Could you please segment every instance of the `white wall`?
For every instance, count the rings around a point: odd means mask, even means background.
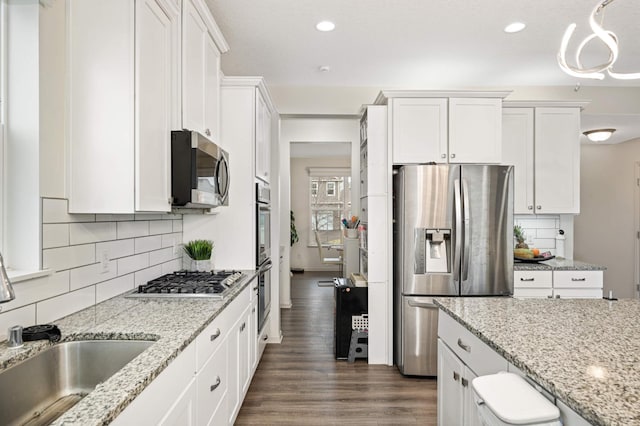
[[[352,147],[351,156],[352,182],[358,182],[359,176],[359,154],[360,150],[359,139],[359,121],[355,118],[282,118],[280,132],[280,197],[280,241],[285,242],[290,240],[290,212],[291,208],[290,185],[291,180],[290,163],[290,142],[350,142]],[[290,276],[286,273],[290,268],[290,248],[286,243],[283,255],[283,273],[280,278],[280,307],[291,307],[290,284]],[[359,208],[359,185],[352,185],[352,205],[354,209]]]
[[[636,235],[634,214],[638,214],[634,202],[634,195],[636,190],[635,163],[640,161],[640,139],[617,145],[583,145],[581,151],[581,213],[575,219],[575,258],[608,267],[604,274],[604,294],[612,290],[615,297],[622,298],[635,297],[634,266]]]
[[[323,265],[320,260],[317,246],[310,247],[311,243],[315,244],[315,240],[309,240],[311,224],[310,220],[309,191],[309,176],[307,168],[312,167],[351,167],[351,157],[317,157],[315,158],[292,158],[290,166],[291,180],[291,209],[294,213],[296,220],[296,228],[300,240],[291,248],[290,261],[292,267],[313,271],[338,270],[337,266]],[[337,257],[341,254],[338,251],[323,249],[325,257]],[[352,182],[352,187],[356,186],[358,182]]]

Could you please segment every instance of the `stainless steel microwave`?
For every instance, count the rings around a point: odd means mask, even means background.
[[[229,171],[229,154],[199,132],[185,130],[181,131],[172,131],[171,140],[172,198],[172,206],[179,207],[208,208],[228,205],[229,186],[230,182]]]

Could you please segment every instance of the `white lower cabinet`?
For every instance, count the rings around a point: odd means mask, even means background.
[[[234,299],[174,361],[137,397],[127,407],[114,421],[113,425],[221,425],[234,423],[248,389],[260,356],[257,328],[257,299],[250,296],[255,283],[250,283],[245,290]]]
[[[481,425],[477,415],[471,385],[472,380],[479,375],[493,374],[508,369],[508,362],[478,338],[447,314],[440,310],[438,324],[438,425],[442,426],[453,425],[462,425],[477,426]]]
[[[549,270],[545,271],[514,271],[514,297],[527,298],[602,298],[603,294],[603,271],[599,270]]]
[[[196,380],[192,379],[187,387],[159,424],[162,426],[194,426],[202,423],[196,421],[195,409],[196,403]]]

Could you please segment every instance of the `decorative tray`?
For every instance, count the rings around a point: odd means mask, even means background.
[[[523,258],[515,256],[514,255],[514,260],[519,261],[525,263],[537,263],[542,261],[546,261],[555,258],[555,256],[551,255],[553,256],[546,256],[548,257],[540,256],[539,256],[531,258]]]

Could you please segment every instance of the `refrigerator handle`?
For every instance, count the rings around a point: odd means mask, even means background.
[[[462,221],[462,212],[460,182],[457,178],[454,183],[454,198],[455,220],[455,228],[456,232],[455,237],[455,243],[453,265],[453,281],[460,281],[460,272],[461,250],[461,243]]]
[[[411,307],[423,308],[434,309],[438,309],[438,306],[433,303],[423,302],[416,302],[412,300],[409,300],[407,304]]]
[[[463,231],[464,245],[462,253],[462,282],[468,279],[470,253],[470,237],[471,233],[470,228],[470,219],[469,214],[470,210],[469,199],[469,192],[466,179],[462,178],[462,188],[464,220],[464,229]]]

